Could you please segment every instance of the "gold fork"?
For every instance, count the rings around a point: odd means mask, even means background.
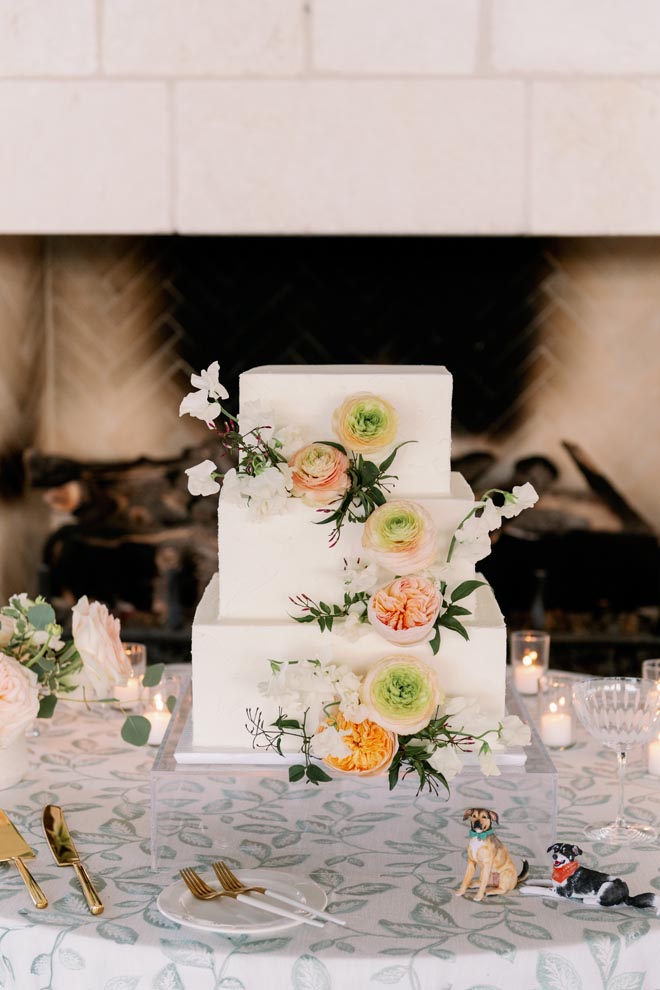
[[[255,892],[272,898],[295,907],[302,908],[311,915],[342,926],[347,923],[324,911],[315,909],[294,899],[262,886],[246,886],[236,877],[223,861],[217,861],[212,864],[213,870],[225,891],[246,894],[250,892]],[[249,899],[251,903],[256,903],[255,899]]]
[[[186,886],[196,899],[209,900],[225,896],[263,911],[317,927],[323,927],[323,923],[305,915],[291,912],[265,901],[254,900],[243,893],[231,890],[214,890],[204,881],[193,868],[182,868],[179,872]]]

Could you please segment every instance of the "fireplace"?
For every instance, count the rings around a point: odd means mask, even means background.
[[[17,237],[0,240],[2,282],[5,392],[12,397],[2,439],[3,594],[40,588],[64,604],[84,592],[108,600],[131,630],[173,659],[185,652],[193,608],[215,566],[216,537],[214,501],[189,499],[182,468],[215,451],[202,424],[176,416],[189,372],[218,359],[234,401],[241,371],[268,363],[444,363],[454,375],[454,462],[478,491],[530,479],[546,491],[530,523],[506,532],[485,567],[511,624],[546,625],[578,664],[584,643],[621,641],[620,651],[602,650],[604,663],[656,649],[658,587],[656,465],[644,452],[655,442],[650,398],[660,373],[653,349],[660,243],[654,239],[426,238],[151,237]],[[560,563],[577,556],[584,564],[578,573]],[[20,531],[22,554],[10,553]]]

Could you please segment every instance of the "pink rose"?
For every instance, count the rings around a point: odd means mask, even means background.
[[[425,641],[430,637],[441,606],[441,596],[433,582],[423,577],[413,575],[397,579],[378,589],[372,596],[368,605],[368,618],[374,629],[388,641],[402,645]]]
[[[34,672],[16,660],[0,652],[0,746],[5,747],[13,743],[28,726],[37,715],[39,708],[37,676]]]
[[[326,506],[340,498],[346,491],[350,483],[348,474],[349,460],[346,454],[331,445],[319,442],[308,445],[297,452],[289,461],[289,465],[292,470],[292,483],[291,494],[302,498],[305,503],[315,506]]]
[[[84,595],[72,609],[72,627],[74,643],[83,663],[82,670],[74,676],[77,687],[84,689],[87,699],[112,697],[112,689],[131,675],[132,671],[131,665],[120,641],[120,622],[108,612],[107,607],[97,602],[90,603]]]

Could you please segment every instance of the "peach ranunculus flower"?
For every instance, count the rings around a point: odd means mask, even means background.
[[[362,545],[369,553],[371,559],[391,573],[401,575],[409,575],[429,567],[434,561],[437,553],[438,533],[429,513],[419,504],[409,500],[399,499],[387,502],[372,513],[365,523],[362,538]]]
[[[305,503],[315,506],[326,506],[343,496],[350,484],[348,473],[349,460],[346,454],[329,444],[316,442],[302,448],[288,461],[292,472],[292,481],[291,494],[301,498]]]
[[[420,576],[412,575],[397,579],[375,591],[368,604],[368,615],[369,621],[374,630],[390,642],[405,645],[425,641],[430,637],[442,603],[442,598],[438,589],[432,581]]]
[[[132,674],[131,665],[120,640],[120,622],[110,614],[106,606],[96,602],[90,603],[87,596],[83,596],[72,609],[72,628],[74,643],[82,661],[82,669],[74,675],[76,687],[83,689],[87,699],[111,697],[113,686],[119,684]]]
[[[365,392],[355,394],[347,398],[338,409],[334,411],[332,419],[332,428],[342,444],[352,451],[362,454],[380,450],[394,443],[398,429],[398,415],[390,403],[375,394]]]
[[[38,694],[39,690],[37,675],[31,670],[15,659],[0,652],[0,748],[8,746],[16,740],[25,730],[36,716],[39,710]]]
[[[343,742],[350,752],[342,757],[328,755],[324,757],[324,762],[330,767],[339,771],[364,777],[384,774],[389,768],[398,747],[398,742],[394,733],[367,719],[359,723],[350,722],[338,713],[327,724],[336,726],[336,730],[341,734]]]
[[[444,694],[441,690],[434,670],[416,657],[407,655],[393,655],[381,659],[367,674],[361,687],[361,699],[368,712],[368,717],[383,727],[400,735],[414,734],[424,728],[434,716],[438,707],[444,700]]]

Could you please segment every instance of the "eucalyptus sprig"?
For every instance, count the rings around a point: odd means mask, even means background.
[[[327,518],[317,521],[319,525],[334,523],[329,542],[331,547],[335,546],[340,538],[342,526],[347,522],[364,523],[374,510],[386,503],[386,495],[390,493],[394,481],[398,480],[398,475],[388,473],[400,448],[405,445],[417,441],[405,441],[395,446],[389,455],[379,464],[364,459],[363,454],[348,453],[343,445],[329,441],[322,441],[325,445],[333,447],[349,457],[349,466],[347,470],[349,485],[336,509],[318,509],[319,512],[327,513]]]
[[[247,719],[246,728],[253,738],[253,748],[274,750],[281,756],[285,755],[282,751],[282,741],[285,736],[292,736],[300,740],[300,750],[304,763],[290,766],[288,773],[290,782],[297,782],[306,777],[306,782],[318,786],[319,783],[331,781],[331,776],[325,772],[319,764],[312,761],[311,747],[312,737],[307,730],[308,709],[303,713],[302,720],[290,718],[279,708],[277,717],[270,725],[265,724],[261,710],[257,708],[253,713],[251,709],[247,709]]]
[[[367,611],[367,606],[370,596],[368,592],[359,592],[352,594],[345,592],[343,604],[339,605],[334,603],[330,605],[321,601],[317,603],[304,593],[289,599],[293,605],[301,609],[305,614],[298,616],[291,616],[296,622],[303,623],[317,622],[321,631],[332,631],[334,619],[343,619],[348,617],[353,606],[358,605],[364,606],[363,612],[358,616],[358,621],[364,623],[368,622]]]

